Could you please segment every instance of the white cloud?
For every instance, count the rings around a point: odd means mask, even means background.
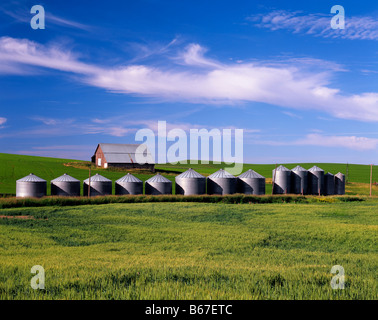
[[[342,94],[339,89],[330,87],[330,83],[334,70],[328,72],[308,70],[308,62],[305,67],[292,61],[286,64],[281,62],[275,65],[256,62],[252,63],[234,63],[224,64],[207,58],[203,55],[205,50],[197,44],[189,45],[185,53],[179,55],[181,66],[175,65],[163,68],[140,65],[117,66],[112,68],[107,68],[80,62],[76,55],[69,51],[55,46],[44,46],[28,40],[4,37],[0,39],[0,64],[7,66],[12,65],[19,73],[27,66],[58,70],[76,75],[75,79],[79,79],[87,84],[106,89],[113,92],[151,97],[163,98],[169,100],[196,103],[234,104],[244,102],[260,102],[298,110],[316,110],[327,113],[339,118],[366,121],[378,121],[378,92],[372,92],[350,95]]]
[[[53,25],[67,27],[89,31],[95,29],[93,26],[86,25],[81,23],[60,17],[56,16],[57,15],[52,14],[50,10],[45,11],[46,18],[45,18],[48,23],[49,27]],[[10,3],[11,7],[8,6],[8,8],[0,7],[0,12],[1,12],[10,17],[16,21],[22,23],[30,23],[32,15],[30,13],[30,8],[25,7],[22,9],[19,8],[19,4],[17,7],[12,7],[13,3]]]
[[[180,57],[186,65],[200,66],[205,67],[209,67],[222,68],[221,64],[215,61],[205,58],[204,55],[205,54],[207,50],[198,44],[191,44],[187,46],[185,51],[184,51]]]
[[[345,19],[345,29],[331,29],[330,22],[334,14],[307,14],[297,11],[276,10],[265,14],[260,14],[249,17],[248,20],[255,22],[258,27],[266,28],[273,31],[283,29],[290,30],[292,33],[307,34],[327,38],[338,38],[354,40],[378,40],[378,19],[370,16],[363,16],[359,17],[347,16]]]
[[[75,122],[75,119],[58,119],[43,117],[33,117],[32,120],[36,121],[41,122],[46,125],[51,126],[64,125],[62,126],[71,124]]]
[[[275,146],[312,146],[327,147],[346,148],[358,151],[375,150],[378,146],[378,139],[374,138],[361,137],[355,136],[335,136],[325,135],[315,133],[307,135],[303,138],[291,141],[259,140],[253,140],[248,143],[255,144]]]
[[[352,136],[327,136],[319,134],[309,134],[303,139],[295,141],[294,144],[299,145],[309,145],[331,147],[342,147],[360,151],[367,150],[373,150],[377,148],[378,144],[378,139],[372,138]]]
[[[292,118],[302,119],[302,116],[299,115],[291,112],[285,111],[282,112],[282,113]]]
[[[6,121],[7,123],[7,119],[3,117],[0,117],[0,126],[4,124]]]

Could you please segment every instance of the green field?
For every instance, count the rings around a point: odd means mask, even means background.
[[[16,190],[16,180],[32,173],[48,181],[47,188],[47,194],[50,194],[50,187],[49,182],[53,179],[65,173],[66,173],[80,180],[88,179],[89,173],[89,162],[74,160],[18,155],[4,154],[0,153],[0,194],[15,194]],[[355,195],[369,195],[370,166],[364,165],[349,164],[349,185],[347,183],[346,194]],[[157,165],[156,169],[173,182],[175,176],[191,167],[203,175],[207,176],[221,168],[228,167],[223,164],[209,164],[199,164]],[[267,178],[266,193],[271,194],[271,182],[272,174],[275,164],[244,164],[243,171],[253,169]],[[290,164],[282,164],[291,169],[299,164],[308,169],[314,165],[321,167],[326,172],[330,172],[334,174],[338,172],[346,173],[346,164],[320,163],[294,163]],[[129,171],[102,169],[92,167],[92,174],[98,173],[114,181],[125,175]],[[136,170],[133,174],[144,181],[151,177],[154,174],[146,172],[141,173]],[[378,166],[374,166],[373,173],[373,181],[378,181]],[[373,195],[378,195],[378,185],[373,185]],[[173,183],[173,192],[175,192],[175,186]]]
[[[0,250],[0,299],[377,299],[378,252],[377,247],[378,197],[369,198],[369,166],[349,164],[349,180],[344,197],[259,196],[250,198],[244,195],[183,197],[171,196],[148,197],[144,196],[77,198],[48,197],[40,199],[0,199]],[[87,179],[90,163],[72,160],[0,154],[0,194],[14,194],[16,180],[32,172],[48,181],[67,173],[81,180]],[[223,165],[189,165],[158,165],[157,170],[174,182],[175,176],[190,167],[207,176]],[[30,285],[32,275],[30,270],[33,265],[43,265],[46,273],[46,290],[33,290]],[[345,290],[333,290],[330,285],[333,276],[330,272],[333,265],[341,265],[345,271]],[[267,178],[267,195],[271,192],[271,171],[275,165],[248,165],[242,171],[252,168]],[[99,173],[114,181],[124,175],[125,171],[92,168],[92,174]],[[333,173],[346,171],[346,164],[315,164]],[[143,180],[150,178],[153,173],[134,171],[135,175]],[[378,187],[373,185],[373,195],[378,195]],[[298,164],[285,164],[290,169]],[[309,169],[313,164],[300,164]]]
[[[377,215],[378,200],[371,200],[360,203],[292,204],[242,204],[238,205],[190,203],[174,203],[112,204],[92,206],[66,207],[18,208],[0,210],[2,216],[28,216],[32,219],[0,218],[0,299],[378,299]],[[33,265],[43,265],[47,277],[45,290],[33,290],[30,286],[31,275],[30,270]],[[345,290],[332,290],[330,284],[333,275],[329,272],[333,265],[341,265],[345,270]]]

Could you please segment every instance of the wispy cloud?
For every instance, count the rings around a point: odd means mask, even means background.
[[[89,31],[94,29],[94,27],[92,26],[76,22],[76,21],[71,20],[62,18],[47,12],[46,15],[46,19],[47,23],[50,23],[61,26],[74,28],[76,29],[80,29],[85,31]]]
[[[302,119],[302,116],[299,115],[288,111],[283,111],[282,113],[292,118]]]
[[[100,135],[112,137],[134,137],[136,132],[141,129],[151,129],[157,137],[158,133],[158,119],[148,119],[130,118],[130,116],[119,116],[101,119],[65,119],[37,117],[31,119],[39,124],[15,132],[10,132],[0,135],[0,138],[19,137],[30,138],[59,136],[57,137],[88,135]],[[217,127],[206,125],[196,124],[184,122],[166,121],[166,132],[172,131],[173,132],[178,129],[185,131],[189,135],[191,129],[205,129],[210,130],[214,128],[221,130],[226,129],[234,130],[238,128],[232,126],[222,127]],[[244,133],[246,138],[251,137],[260,132],[260,129],[252,128],[245,128]]]
[[[152,42],[145,43],[135,42],[131,42],[127,43],[126,48],[128,53],[132,52],[135,53],[135,57],[130,60],[129,63],[135,63],[139,61],[145,60],[153,56],[159,56],[163,55],[168,54],[173,47],[177,45],[180,41],[177,36],[168,43]]]
[[[43,117],[32,117],[31,119],[35,121],[41,122],[45,124],[45,125],[52,126],[63,125],[67,125],[71,124],[75,122],[75,119],[59,119]]]
[[[296,140],[290,141],[264,140],[254,140],[250,141],[251,144],[255,144],[275,146],[312,146],[327,147],[342,148],[346,148],[358,151],[362,151],[373,150],[377,149],[378,145],[378,139],[374,138],[361,137],[355,136],[340,136],[328,135],[313,133],[314,134],[309,134],[302,138]]]
[[[345,29],[332,29],[330,25],[331,18],[335,15],[331,14],[306,14],[300,11],[293,11],[277,10],[268,13],[255,15],[248,17],[248,20],[253,22],[256,26],[269,29],[273,31],[278,30],[287,30],[293,33],[310,35],[327,38],[337,38],[353,40],[378,40],[378,18],[369,16],[347,16],[345,19]]]
[[[4,124],[6,121],[7,123],[7,119],[3,117],[0,117],[0,126]]]
[[[297,145],[309,145],[331,147],[342,147],[360,151],[365,150],[373,150],[377,148],[378,144],[378,139],[364,137],[350,136],[327,136],[319,134],[309,134],[303,139],[299,140],[294,143]]]
[[[45,16],[46,26],[50,27],[54,25],[59,26],[67,27],[86,31],[90,31],[95,29],[95,27],[74,21],[69,19],[63,18],[53,14],[49,11],[45,11]],[[9,6],[0,6],[0,12],[7,16],[11,18],[16,22],[23,23],[30,23],[33,14],[30,14],[30,7],[26,7],[20,8],[19,3],[16,7],[11,5]]]
[[[16,39],[3,36],[0,40],[0,64],[7,66],[11,66],[21,72],[25,66],[57,70],[73,74],[82,82],[114,92],[148,97],[163,98],[167,100],[195,103],[210,103],[231,105],[244,102],[260,102],[298,110],[316,110],[327,113],[339,118],[366,121],[378,121],[378,92],[369,92],[358,94],[342,94],[339,89],[330,86],[334,71],[317,71],[307,67],[303,68],[301,62],[297,65],[293,62],[272,66],[257,61],[253,63],[223,63],[207,58],[204,54],[205,50],[197,44],[189,45],[185,54],[178,54],[181,59],[179,65],[175,64],[164,67],[158,67],[143,65],[116,66],[112,68],[81,62],[75,53],[56,46],[45,46],[26,39]]]

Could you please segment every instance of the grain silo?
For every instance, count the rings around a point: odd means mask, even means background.
[[[327,195],[333,195],[335,192],[335,178],[333,174],[328,172],[328,173],[324,175],[324,194]]]
[[[248,194],[261,195],[265,194],[265,177],[264,177],[253,170],[249,168],[249,170],[245,172],[238,176],[237,187],[237,192],[240,193]]]
[[[46,180],[42,179],[31,173],[29,175],[16,181],[16,197],[41,197],[46,196],[47,184]]]
[[[134,195],[143,194],[143,181],[137,178],[128,172],[126,175],[119,179],[115,182],[115,194],[118,195],[125,195],[129,194]]]
[[[291,188],[290,186],[291,193],[298,194],[306,194],[307,192],[308,178],[308,174],[307,170],[302,167],[298,165],[299,166],[297,166],[291,170]]]
[[[275,169],[273,169],[272,173],[273,193],[274,194],[285,194],[290,193],[291,175],[291,170],[281,165]]]
[[[308,170],[308,192],[309,194],[318,195],[324,194],[324,170],[316,166],[314,166]]]
[[[207,193],[210,194],[219,194],[223,195],[228,194],[232,194],[236,193],[237,182],[237,178],[223,169],[221,169],[207,177]]]
[[[344,195],[345,193],[345,175],[340,172],[334,176],[335,178],[335,194],[340,195]]]
[[[188,169],[188,170],[175,177],[176,189],[176,194],[191,195],[200,195],[206,193],[206,178],[191,168]]]
[[[157,174],[149,179],[145,182],[145,194],[153,195],[168,194],[172,194],[172,182],[158,173]]]
[[[112,193],[112,181],[102,176],[97,173],[93,176],[89,179],[84,180],[83,185],[83,195],[86,196],[88,195],[88,184],[90,184],[90,196],[96,196],[111,195]]]
[[[51,180],[51,195],[62,196],[80,196],[80,180],[76,179],[65,173],[65,174],[55,179]]]

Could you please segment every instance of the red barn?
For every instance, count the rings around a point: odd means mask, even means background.
[[[152,156],[146,145],[144,145],[144,153],[138,151],[139,144],[120,144],[100,143],[97,147],[95,153],[92,157],[92,162],[96,164],[98,167],[107,168],[111,167],[128,168],[133,168],[146,169],[155,172],[155,164]],[[137,163],[136,157],[138,153],[146,159],[146,163]]]

